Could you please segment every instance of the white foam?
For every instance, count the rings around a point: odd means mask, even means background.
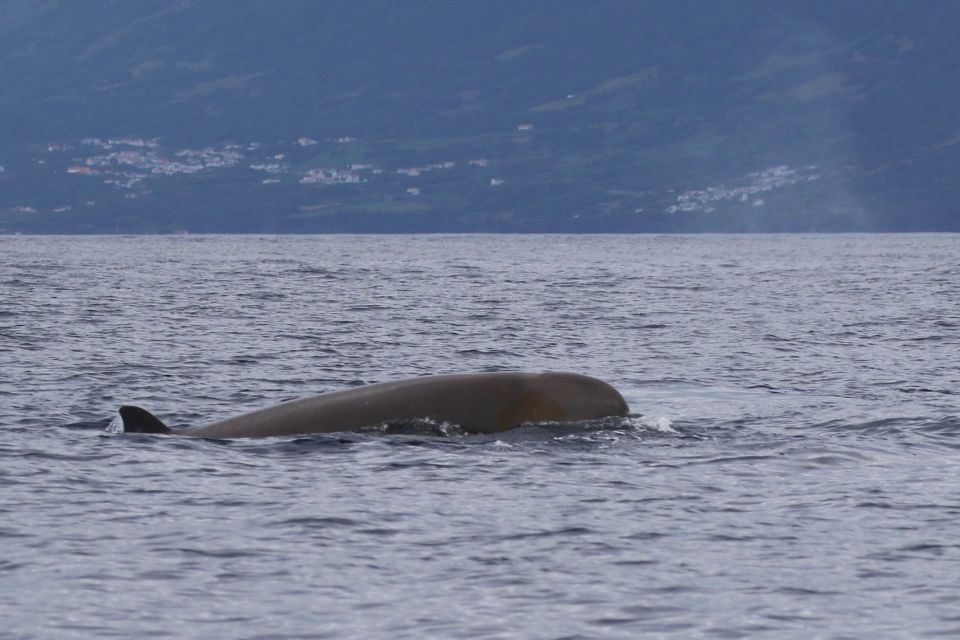
[[[444,421],[438,424],[437,427],[441,434],[448,437],[457,437],[465,435],[465,433],[461,426],[457,424]]]
[[[676,433],[669,418],[665,416],[651,416],[643,415],[641,416],[631,416],[627,418],[627,422],[633,427],[637,429],[667,433]]]
[[[118,413],[111,421],[107,426],[105,430],[108,433],[124,433],[125,430],[123,421],[120,415]]]

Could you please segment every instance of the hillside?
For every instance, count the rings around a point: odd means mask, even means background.
[[[228,3],[146,0],[0,1],[0,228],[8,232],[89,233],[408,231],[738,231],[959,230],[960,127],[957,40],[960,4],[938,0],[917,4],[889,0],[769,3],[761,0],[612,2],[317,2],[298,0]]]

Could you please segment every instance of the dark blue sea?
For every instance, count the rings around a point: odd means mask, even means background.
[[[958,235],[834,236],[580,236],[0,237],[0,637],[5,638],[807,638],[947,638],[960,636],[960,243]],[[423,374],[498,370],[575,371],[608,380],[627,397],[635,416],[612,425],[526,426],[492,436],[464,435],[453,429],[408,433],[368,432],[226,441],[110,432],[119,405],[142,405],[172,425],[197,425],[296,397]]]

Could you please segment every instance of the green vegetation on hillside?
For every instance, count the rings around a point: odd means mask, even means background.
[[[0,84],[0,230],[8,232],[146,233],[193,232],[458,231],[741,231],[960,230],[956,168],[960,161],[959,84],[952,82],[960,4],[936,1],[915,5],[897,0],[785,3],[743,0],[712,4],[691,0],[587,3],[494,1],[467,5],[442,0],[245,2],[227,5],[159,0],[0,3]]]

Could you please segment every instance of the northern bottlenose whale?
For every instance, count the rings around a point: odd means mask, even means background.
[[[291,401],[202,426],[172,430],[147,411],[136,406],[122,406],[119,411],[125,432],[170,433],[209,438],[263,437],[344,431],[388,423],[425,419],[456,424],[469,433],[494,433],[527,423],[570,422],[628,415],[628,405],[619,392],[603,381],[580,374],[551,372],[541,373],[497,372],[489,373],[434,375],[368,385]]]

